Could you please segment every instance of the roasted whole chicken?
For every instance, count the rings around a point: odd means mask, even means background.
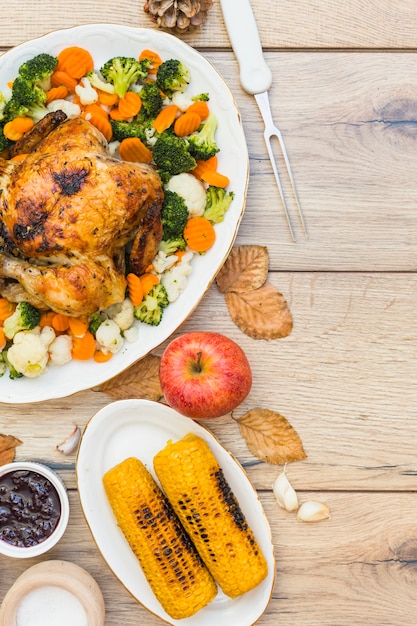
[[[14,153],[29,152],[23,161],[0,159],[0,293],[13,302],[25,300],[42,309],[49,309],[74,316],[84,316],[124,300],[126,287],[125,260],[128,252],[130,270],[141,275],[153,259],[162,236],[160,213],[163,193],[159,176],[152,166],[123,162],[111,156],[105,139],[95,127],[82,118],[62,120],[63,113],[57,112],[41,122],[20,144],[14,146]]]

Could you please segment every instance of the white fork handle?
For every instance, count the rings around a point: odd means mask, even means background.
[[[232,47],[240,67],[240,81],[243,88],[252,95],[268,91],[272,81],[272,74],[264,58],[258,31],[251,5],[249,0],[220,0],[224,20]]]

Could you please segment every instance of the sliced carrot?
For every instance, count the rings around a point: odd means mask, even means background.
[[[133,273],[129,273],[126,277],[129,297],[132,302],[133,306],[139,306],[142,302],[144,296],[142,284],[141,279],[137,275]]]
[[[152,65],[149,71],[149,73],[156,73],[156,71],[161,64],[162,64],[162,60],[158,53],[148,49],[143,49],[138,58],[139,62],[140,61],[147,59],[151,61]]]
[[[210,221],[204,217],[200,216],[196,216],[189,219],[184,229],[184,238],[190,248],[197,252],[205,252],[214,244],[216,237],[215,231]]]
[[[87,331],[83,337],[79,337],[73,336],[72,357],[79,360],[88,360],[93,357],[96,350],[96,344],[95,339],[91,332]]]
[[[208,170],[201,174],[201,180],[202,180],[212,186],[223,188],[227,187],[230,183],[230,179],[226,176],[223,175],[216,171]]]
[[[40,318],[39,326],[42,328],[46,326],[48,326],[53,327],[52,322],[53,322],[53,318],[57,315],[54,311],[49,310],[41,313]]]
[[[10,159],[11,161],[20,162],[24,161],[28,155],[28,153],[22,153],[15,156]]]
[[[65,99],[68,95],[68,88],[64,85],[60,85],[56,87],[51,87],[46,93],[46,99],[45,103],[48,104],[53,101],[59,99]]]
[[[110,359],[113,355],[110,351],[106,353],[100,350],[96,350],[93,355],[94,361],[98,363],[103,363],[109,361]]]
[[[69,93],[74,93],[78,82],[74,77],[70,76],[67,72],[60,70],[55,70],[51,76],[51,87],[58,87],[62,85],[66,86]]]
[[[0,327],[0,350],[2,350],[5,346],[7,341],[6,338],[5,332],[4,332],[3,328]]]
[[[152,288],[154,286],[160,282],[158,277],[155,274],[151,273],[146,273],[140,276],[140,278],[144,296],[149,295],[148,294]]]
[[[150,149],[138,138],[134,137],[130,137],[122,140],[119,147],[119,152],[122,160],[126,161],[144,163],[150,163],[152,160],[152,153]]]
[[[11,302],[5,298],[4,297],[0,297],[0,321],[3,321],[11,315],[13,314],[16,308],[16,304]]]
[[[71,46],[62,50],[57,56],[58,62],[57,71],[64,71],[74,78],[79,79],[81,78],[94,69],[94,61],[89,51],[83,48],[76,46]]]
[[[120,112],[118,108],[119,107],[116,107],[112,108],[109,114],[109,116],[112,120],[117,121],[119,121],[124,120],[123,116]]]
[[[113,132],[112,127],[109,121],[106,116],[99,113],[95,112],[90,114],[85,118],[100,131],[108,142],[111,140]]]
[[[61,332],[68,330],[69,326],[69,318],[67,315],[63,314],[55,314],[55,315],[52,320],[52,326],[56,331]]]
[[[84,113],[84,117],[87,117],[87,120],[89,115],[101,115],[103,118],[108,119],[108,112],[104,109],[98,104],[94,103],[85,106]]]
[[[197,164],[195,168],[189,171],[196,177],[201,180],[201,176],[204,172],[209,171],[216,171],[218,163],[217,155],[215,155],[206,160],[197,160]]]
[[[4,125],[3,132],[6,138],[12,141],[16,141],[22,138],[24,134],[30,130],[34,126],[34,122],[31,118],[27,117],[17,117],[12,120]]]
[[[89,327],[89,320],[85,317],[80,318],[70,317],[69,320],[69,330],[72,335],[76,337],[83,337],[87,331]]]
[[[120,98],[118,104],[118,110],[122,118],[126,120],[137,115],[142,107],[142,101],[140,97],[137,93],[130,91],[125,94],[124,98]]]
[[[181,261],[183,257],[186,253],[188,251],[184,250],[178,250],[174,252],[174,254],[177,258],[178,260],[177,262]]]
[[[177,136],[182,137],[189,135],[198,129],[201,123],[201,118],[197,113],[191,112],[186,112],[178,117],[175,121],[174,126],[174,132]]]
[[[159,134],[160,133],[169,128],[174,122],[178,112],[178,107],[174,103],[163,108],[154,120],[153,126]]]
[[[208,116],[210,111],[206,101],[197,101],[192,104],[186,109],[186,113],[194,112],[198,114],[201,120],[205,120]]]
[[[117,105],[119,98],[118,94],[113,93],[109,93],[99,90],[97,90],[99,103],[103,105],[104,106],[109,106],[109,107]]]

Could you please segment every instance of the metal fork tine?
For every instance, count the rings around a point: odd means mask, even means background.
[[[269,157],[280,195],[291,236],[294,241],[296,240],[284,194],[271,144],[271,138],[275,137],[278,141],[286,167],[288,176],[291,184],[301,223],[306,237],[308,237],[306,225],[297,192],[288,156],[282,135],[280,131],[275,125],[273,120],[269,101],[268,92],[262,92],[264,93],[254,94],[257,103],[265,125],[264,137]]]

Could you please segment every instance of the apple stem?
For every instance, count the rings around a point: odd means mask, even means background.
[[[201,372],[202,371],[201,360],[202,356],[202,352],[200,351],[198,352],[197,353],[196,365],[195,369],[197,372]]]

